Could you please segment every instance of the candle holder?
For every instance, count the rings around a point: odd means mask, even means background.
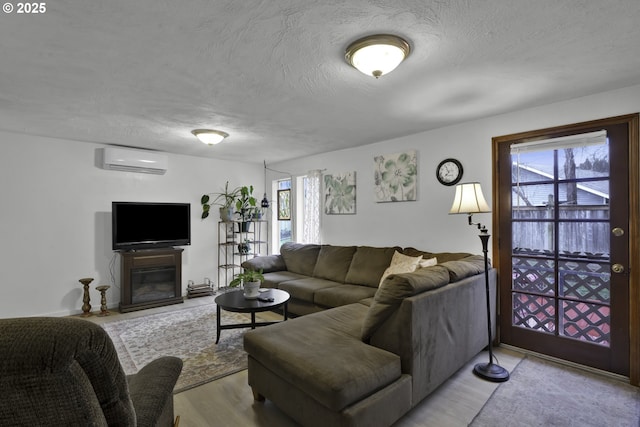
[[[95,279],[91,278],[83,278],[78,280],[84,286],[83,301],[82,309],[83,313],[80,316],[85,317],[91,316],[90,294],[89,293],[89,284]]]
[[[110,313],[107,308],[107,305],[106,292],[110,287],[110,285],[101,285],[96,287],[96,291],[97,289],[101,294],[101,301],[100,312],[97,316],[106,316],[110,315]]]

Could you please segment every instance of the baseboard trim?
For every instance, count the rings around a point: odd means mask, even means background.
[[[558,358],[525,349],[502,343],[500,343],[499,347],[533,356],[560,364],[590,372],[616,380],[630,384],[630,378],[623,375],[613,373],[595,368]]]

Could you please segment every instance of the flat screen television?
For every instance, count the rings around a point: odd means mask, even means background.
[[[190,203],[161,203],[139,202],[112,202],[112,250],[131,250],[190,245]]]

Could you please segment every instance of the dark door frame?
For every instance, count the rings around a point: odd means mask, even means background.
[[[492,247],[494,255],[494,267],[498,270],[498,274],[510,274],[511,265],[501,267],[499,254],[500,244],[499,226],[501,217],[510,216],[510,206],[501,206],[501,199],[498,195],[500,170],[499,157],[499,144],[520,139],[551,137],[563,134],[577,133],[597,126],[627,123],[629,135],[629,151],[628,155],[629,177],[629,245],[630,254],[629,261],[629,330],[630,338],[629,365],[630,369],[629,376],[631,385],[640,386],[640,193],[640,149],[638,128],[640,113],[632,114],[573,124],[501,136],[492,138],[492,162],[494,166],[492,185],[493,214],[492,228],[494,236]],[[498,331],[497,338],[498,342],[500,336]]]

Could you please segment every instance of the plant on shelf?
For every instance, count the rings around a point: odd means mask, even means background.
[[[231,221],[233,218],[233,210],[241,191],[241,186],[230,190],[229,187],[229,183],[227,180],[223,191],[214,193],[206,194],[201,197],[202,213],[201,218],[203,219],[208,218],[211,206],[216,205],[220,207],[220,219],[223,221]]]
[[[263,271],[262,269],[258,271],[252,270],[245,270],[244,272],[237,274],[233,280],[229,284],[230,287],[236,287],[243,283],[246,285],[247,283],[260,282],[264,281]]]
[[[253,185],[249,186],[244,186],[240,188],[239,194],[236,199],[235,204],[236,211],[240,216],[242,224],[241,225],[241,231],[244,232],[248,231],[248,224],[251,220],[254,212],[256,208],[257,202],[256,198],[252,196],[253,190]]]
[[[238,246],[238,250],[241,255],[247,255],[249,254],[251,249],[250,245],[251,241],[248,239],[244,239],[244,242],[239,243]]]

